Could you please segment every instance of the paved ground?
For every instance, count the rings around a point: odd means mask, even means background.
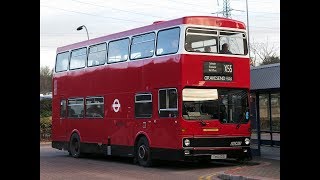
[[[280,147],[276,147],[264,146],[259,147],[261,148],[261,156],[262,158],[269,159],[280,160]]]
[[[265,159],[269,159],[280,160],[280,147],[273,147],[265,145],[261,146],[260,145],[260,149],[261,157]],[[251,146],[252,149],[256,149],[257,150],[258,148],[256,144],[252,145]]]
[[[280,179],[280,161],[276,160],[259,158],[255,158],[254,161],[258,163],[258,165],[248,166],[241,166],[236,168],[232,168],[220,174],[225,174],[232,177],[246,177],[250,179]]]
[[[241,164],[230,161],[218,162],[207,164],[190,163],[180,162],[168,162],[160,161],[155,167],[149,168],[141,167],[132,163],[132,159],[115,157],[110,158],[101,156],[91,156],[86,158],[76,159],[68,156],[68,152],[56,150],[51,148],[51,144],[45,143],[47,144],[40,144],[40,179],[44,180],[63,179],[74,180],[95,179],[127,179],[131,180],[136,179],[150,179],[154,180],[161,179],[222,179],[233,179],[229,177],[243,176],[250,177],[254,179],[280,179],[280,161],[276,160],[256,158],[251,162],[246,164]]]

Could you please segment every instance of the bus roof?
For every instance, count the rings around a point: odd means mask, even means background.
[[[57,48],[57,53],[58,53],[70,50],[70,49],[74,49],[87,46],[93,44],[95,44],[109,40],[120,38],[150,31],[158,29],[160,29],[177,25],[186,24],[203,25],[208,26],[225,27],[230,28],[245,29],[245,24],[242,22],[235,20],[221,17],[205,16],[187,16],[181,18],[165,21],[157,21],[152,24],[145,26],[121,32],[108,35],[76,43],[60,47]]]

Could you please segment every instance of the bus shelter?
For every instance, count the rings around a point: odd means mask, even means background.
[[[250,103],[251,119],[252,137],[251,135],[252,142],[251,146],[253,155],[261,156],[261,147],[271,147],[280,148],[280,63],[275,63],[277,64],[264,65],[256,67],[251,67],[251,72],[250,76],[251,80],[250,91]]]

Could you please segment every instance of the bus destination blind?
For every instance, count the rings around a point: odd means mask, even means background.
[[[204,62],[203,75],[204,75],[203,77],[205,81],[225,81],[229,82],[233,80],[233,65],[232,63],[218,62]]]

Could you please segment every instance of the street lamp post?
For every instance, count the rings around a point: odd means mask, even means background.
[[[89,36],[88,31],[85,25],[81,25],[83,26],[80,26],[77,28],[77,31],[79,31],[83,29],[83,27],[85,28],[87,35],[89,41]]]

